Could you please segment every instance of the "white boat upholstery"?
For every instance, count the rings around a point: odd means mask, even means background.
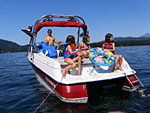
[[[70,69],[71,74],[67,73],[65,79],[63,79],[62,83],[67,84],[81,83],[86,82],[91,82],[98,81],[109,80],[122,77],[125,77],[125,73],[126,75],[130,75],[134,73],[135,73],[135,71],[131,69],[127,62],[123,59],[122,68],[125,70],[123,71],[119,71],[118,69],[116,73],[112,72],[112,68],[110,65],[107,69],[103,69],[103,68],[92,63],[91,62],[89,59],[82,59],[81,72],[81,76],[77,75],[77,71],[78,69],[77,67],[72,69]],[[61,69],[68,65],[68,64],[64,62],[64,58],[62,57],[54,58],[50,58],[46,56],[40,52],[41,53],[34,53],[34,61],[30,61],[45,73],[49,76],[53,78],[54,80],[59,81],[63,76],[61,72]]]

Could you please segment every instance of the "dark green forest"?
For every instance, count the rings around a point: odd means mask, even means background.
[[[0,39],[0,53],[14,52],[22,52],[27,51],[28,47],[28,45],[20,46],[19,44],[9,41]]]
[[[129,40],[119,41],[115,41],[115,46],[139,46],[146,45],[150,45],[150,39],[148,40]],[[90,44],[92,48],[97,47],[102,47],[102,43],[103,41],[99,42],[91,43]]]
[[[117,46],[139,46],[146,45],[150,45],[150,38],[130,38],[129,40],[129,36],[128,38],[116,38],[114,39],[116,47]],[[16,52],[25,52],[27,51],[29,46],[28,45],[24,45],[22,46],[14,42],[9,41],[0,39],[0,53]],[[98,42],[90,43],[90,44],[92,48],[97,47],[102,47],[102,42],[104,41],[102,41]]]

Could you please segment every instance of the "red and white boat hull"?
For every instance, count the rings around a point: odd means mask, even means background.
[[[35,71],[37,75],[36,75],[41,84],[42,84],[48,89],[54,93],[60,100],[64,102],[75,103],[87,103],[88,99],[88,96],[87,87],[85,83],[81,84],[63,84],[55,81],[50,77],[43,72],[33,64],[31,63],[33,68]]]
[[[102,86],[114,84],[119,84],[125,87],[130,90],[132,87],[130,83],[127,79],[127,76],[133,82],[138,80],[134,77],[135,71],[131,69],[125,60],[124,60],[123,64],[123,68],[126,68],[127,71],[123,72],[120,72],[114,73],[110,70],[112,69],[104,70],[99,67],[96,67],[91,64],[85,65],[83,63],[82,68],[82,74],[83,75],[79,76],[74,72],[77,72],[77,69],[70,70],[71,72],[71,74],[67,74],[65,80],[61,72],[61,66],[60,68],[61,63],[60,59],[52,59],[43,55],[40,53],[35,53],[34,55],[34,59],[28,57],[29,61],[31,64],[36,73],[37,78],[40,82],[42,84],[49,90],[53,92],[61,101],[71,103],[87,103],[88,101],[88,94],[90,90],[91,89],[95,89],[95,87],[100,86]],[[139,86],[139,82],[136,82],[135,86]],[[97,85],[91,85],[91,83]]]

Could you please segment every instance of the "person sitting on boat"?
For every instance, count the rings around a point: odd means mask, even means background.
[[[122,64],[122,55],[120,55],[115,54],[115,53],[115,44],[113,40],[113,35],[109,33],[105,35],[105,40],[102,44],[102,48],[107,49],[107,50],[112,52],[112,53],[116,55],[115,56],[115,62],[113,68],[113,72],[116,72],[116,66],[118,61],[120,61],[119,64],[119,70],[123,71],[122,66],[121,68]]]
[[[54,45],[54,43],[59,44],[63,42],[61,41],[57,41],[56,38],[52,36],[52,30],[50,29],[49,28],[47,32],[48,34],[49,35],[44,38],[44,42],[45,42],[49,45]]]
[[[70,43],[65,47],[64,48],[64,62],[68,63],[68,66],[66,67],[62,70],[63,72],[64,78],[66,75],[66,71],[72,68],[75,68],[76,67],[76,63],[74,62],[78,61],[78,75],[82,74],[81,73],[80,68],[81,70],[81,57],[76,55],[77,54],[79,50],[76,50],[75,41],[75,37],[73,35],[69,35],[66,40],[66,43]]]
[[[79,44],[79,48],[77,49],[81,50],[82,57],[85,58],[89,58],[88,53],[87,49],[88,50],[90,50],[90,45],[88,44],[90,40],[90,37],[88,36],[83,36],[83,41]]]

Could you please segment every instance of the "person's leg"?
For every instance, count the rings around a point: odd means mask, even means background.
[[[119,61],[120,59],[119,66],[119,70],[123,71],[122,66],[122,55],[119,55]]]
[[[78,61],[78,75],[81,75],[81,56],[78,56],[74,58],[73,59],[74,62]]]
[[[79,55],[78,62],[78,75],[81,75],[81,57]]]
[[[85,58],[89,58],[88,53],[87,51],[82,51],[82,57]]]
[[[69,64],[68,66],[63,69],[63,75],[66,76],[66,71],[72,68],[75,68],[76,66],[76,65],[72,59],[70,58],[68,58],[64,61]]]
[[[116,66],[119,59],[119,56],[117,55],[115,55],[115,62],[113,68],[113,72],[116,72]]]
[[[88,53],[89,52],[85,51],[84,56],[84,58],[89,58]]]

